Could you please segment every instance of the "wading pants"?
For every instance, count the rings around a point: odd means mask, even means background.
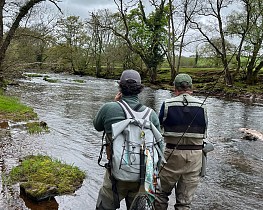
[[[156,210],[166,210],[168,207],[169,196],[171,195],[173,189],[175,189],[176,200],[175,210],[191,210],[190,205],[194,194],[200,180],[200,175],[202,163],[202,150],[175,150],[166,148],[164,155],[167,162],[162,169],[159,175],[161,183],[161,191],[157,194],[155,202],[155,206]],[[169,154],[173,151],[172,155],[169,157]],[[167,160],[168,157],[170,158]]]
[[[112,185],[110,178],[110,176],[108,170],[105,173],[103,185],[100,190],[99,193],[96,206],[96,210],[115,210],[116,208],[114,204]],[[127,209],[129,209],[132,202],[135,197],[136,196],[139,189],[139,183],[135,182],[131,182],[117,181],[117,187],[119,198],[120,201],[124,199],[125,199]]]

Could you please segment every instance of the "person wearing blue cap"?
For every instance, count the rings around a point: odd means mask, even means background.
[[[192,78],[187,74],[179,74],[175,77],[174,84],[174,89],[175,97],[165,100],[161,107],[159,115],[159,119],[163,133],[164,139],[166,146],[164,153],[166,163],[161,167],[159,175],[161,185],[161,189],[156,196],[155,205],[155,210],[164,210],[168,208],[168,201],[173,189],[175,189],[176,202],[174,206],[175,210],[187,210],[191,209],[191,203],[196,189],[200,181],[201,176],[202,158],[203,141],[206,137],[207,127],[207,114],[206,107],[202,101],[192,96]]]

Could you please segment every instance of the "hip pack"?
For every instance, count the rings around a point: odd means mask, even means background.
[[[158,141],[161,143],[163,137],[156,127],[149,121],[150,115],[152,110],[147,107],[144,111],[140,112],[135,111],[131,109],[127,103],[123,101],[119,101],[119,103],[123,109],[126,115],[126,119],[112,125],[112,155],[111,160],[112,166],[111,170],[114,177],[118,180],[134,182],[140,182],[140,149],[143,145],[146,151],[147,149],[147,154],[150,154],[152,161],[152,166],[147,166],[155,170],[161,160],[162,154],[161,150],[158,145]]]

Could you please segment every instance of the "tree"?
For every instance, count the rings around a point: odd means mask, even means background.
[[[14,14],[14,17],[10,27],[5,34],[4,27],[4,19],[5,19],[4,15],[4,11],[10,11],[6,8],[9,6],[6,2],[6,0],[0,0],[0,86],[3,86],[4,84],[5,73],[3,67],[3,61],[4,63],[6,53],[9,46],[21,21],[28,13],[30,9],[31,9],[36,5],[42,2],[47,1],[45,0],[30,0],[26,1],[23,5],[18,7],[18,12]],[[48,0],[53,3],[57,6],[56,2],[59,2],[56,0]],[[9,4],[18,5],[16,2],[12,2]]]
[[[216,50],[215,51],[215,47],[219,49],[223,48],[222,47],[221,37],[216,37],[215,38],[211,38],[211,43],[206,43],[202,46],[201,51],[202,55],[206,57],[211,58],[212,61],[213,59],[214,65],[212,65],[218,67],[222,66],[222,62],[220,53]],[[232,53],[234,50],[232,49],[235,49],[235,46],[226,40],[225,41],[225,45],[226,53],[227,55]],[[210,44],[213,43],[213,45]]]
[[[60,58],[64,60],[65,64],[69,64],[70,71],[76,74],[79,73],[81,67],[79,64],[84,56],[82,52],[86,44],[88,39],[86,29],[86,27],[84,23],[80,18],[79,16],[67,16],[69,17],[59,19],[57,23],[57,40],[59,47],[61,51]]]
[[[223,9],[231,5],[232,1],[230,0],[215,0],[217,1],[212,0],[198,1],[199,7],[196,8],[196,14],[199,14],[195,18],[195,20],[190,18],[189,19],[192,24],[192,28],[199,31],[204,38],[205,42],[209,43],[220,57],[222,63],[224,68],[225,77],[225,81],[226,85],[233,86],[233,81],[232,76],[230,72],[229,65],[230,60],[228,60],[227,49],[227,44],[226,46],[227,41],[226,37],[227,33],[224,27],[225,21]],[[213,41],[215,37],[220,37],[220,47],[217,46]],[[206,21],[204,24],[204,18]]]
[[[169,10],[169,14],[168,19],[169,17],[168,28],[168,37],[167,50],[165,50],[168,63],[169,63],[170,69],[170,74],[171,76],[170,83],[171,85],[177,73],[176,68],[176,59],[175,48],[175,44],[178,39],[176,36],[174,18],[174,13],[173,0],[169,0],[168,4]]]
[[[177,25],[177,33],[178,49],[179,53],[178,54],[178,60],[176,66],[176,71],[171,70],[171,79],[170,83],[172,83],[177,73],[179,73],[183,49],[187,44],[185,38],[186,35],[189,28],[190,23],[190,19],[192,19],[193,15],[194,15],[196,6],[197,6],[197,2],[195,1],[185,0],[183,0],[179,1],[175,1],[179,3],[177,7],[177,11],[173,11],[177,14],[176,19],[180,21]],[[174,20],[175,22],[174,18],[171,19],[172,31],[173,32],[171,33],[175,33]],[[171,18],[173,15],[172,14],[173,10],[171,8],[172,1],[170,0],[169,0],[170,14]],[[177,44],[175,43],[176,39],[174,37],[173,40],[173,45]],[[173,34],[173,36],[171,37],[176,36]]]
[[[115,14],[114,19],[118,22],[119,26],[118,28],[114,27],[118,24],[113,23],[106,25],[100,23],[101,27],[110,29],[117,36],[123,39],[131,50],[135,53],[139,55],[143,61],[146,67],[146,71],[142,72],[143,76],[148,74],[150,78],[150,83],[155,83],[157,76],[157,68],[163,61],[164,57],[164,53],[162,47],[166,39],[166,32],[165,28],[167,20],[166,15],[165,4],[165,0],[160,0],[159,4],[155,1],[151,1],[154,9],[147,17],[142,1],[140,0],[136,8],[131,8],[125,4],[123,0],[114,0],[114,1],[118,8],[118,13]]]
[[[245,38],[246,43],[250,46],[252,50],[249,56],[249,62],[246,69],[247,69],[246,82],[253,85],[257,82],[257,76],[260,70],[263,66],[263,62],[262,57],[260,58],[260,50],[262,50],[263,40],[263,35],[262,31],[263,25],[263,5],[261,0],[248,0],[243,2],[248,3],[248,6],[251,10],[251,15],[250,22],[252,22],[251,26],[248,31],[247,35]],[[258,62],[258,58],[262,59]]]
[[[96,75],[97,77],[101,77],[102,64],[102,60],[103,52],[105,56],[105,53],[106,49],[108,48],[112,49],[112,48],[115,44],[115,40],[114,36],[110,30],[106,28],[100,27],[101,24],[106,25],[110,24],[111,20],[110,13],[110,11],[106,9],[104,10],[100,10],[96,13],[92,12],[90,20],[87,21],[90,27],[91,35],[91,45],[93,53],[93,57],[95,60]],[[105,57],[106,63],[109,68],[110,64],[109,66],[109,60]]]
[[[7,51],[5,59],[4,68],[8,69],[8,74],[16,75],[19,72],[17,67],[27,65],[42,68],[42,66],[48,57],[47,50],[51,45],[55,41],[52,35],[53,27],[56,22],[57,14],[53,13],[50,10],[52,9],[48,4],[46,8],[45,5],[41,5],[41,7],[35,7],[34,11],[31,11],[29,16],[20,22],[20,26],[16,31],[12,41]],[[33,19],[28,17],[32,16],[39,21],[31,20]],[[17,68],[13,68],[14,65]]]
[[[232,37],[238,38],[240,39],[236,54],[237,67],[235,72],[234,77],[240,73],[241,63],[241,59],[243,47],[245,40],[245,38],[250,27],[250,22],[251,10],[249,5],[247,3],[245,11],[239,12],[234,12],[228,16],[227,29]]]
[[[242,6],[243,6],[242,11],[233,14],[229,16],[228,26],[228,30],[234,38],[240,38],[240,43],[238,47],[238,51],[236,57],[238,64],[236,71],[236,74],[238,74],[241,67],[241,60],[242,52],[247,52],[248,61],[244,67],[245,71],[245,76],[247,84],[255,84],[257,81],[257,76],[259,71],[263,66],[262,56],[260,59],[260,50],[262,50],[263,38],[262,27],[263,29],[263,5],[261,0],[241,0]]]

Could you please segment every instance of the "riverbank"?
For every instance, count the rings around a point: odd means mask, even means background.
[[[72,194],[79,188],[80,188],[86,176],[85,172],[81,171],[75,166],[67,164],[59,160],[54,160],[50,157],[37,154],[33,155],[31,154],[24,157],[22,156],[18,158],[19,163],[18,166],[14,166],[7,170],[5,165],[5,160],[10,153],[9,149],[6,150],[9,138],[11,139],[11,133],[15,130],[19,128],[19,133],[27,132],[28,135],[37,134],[44,132],[49,133],[47,123],[43,121],[38,122],[38,116],[34,109],[21,103],[19,99],[15,97],[6,95],[1,90],[0,99],[0,177],[0,190],[2,193],[4,189],[8,189],[12,190],[12,186],[19,183],[21,193],[32,200],[38,202],[44,200],[48,200],[58,195]]]
[[[217,97],[223,99],[230,100],[240,100],[244,102],[249,102],[263,103],[263,71],[262,69],[258,75],[258,80],[257,84],[253,85],[247,85],[244,80],[241,76],[235,78],[233,86],[227,86],[224,81],[222,69],[206,68],[181,68],[181,73],[187,73],[192,77],[193,81],[193,88],[194,94],[206,96],[210,96]],[[170,84],[170,73],[169,69],[160,69],[157,73],[157,79],[155,84],[151,84],[146,78],[142,78],[142,82],[145,86],[150,87],[154,89],[160,89],[172,91],[174,90],[174,86]],[[119,80],[123,69],[116,69],[110,72],[103,69],[100,78],[107,79]],[[86,75],[88,76],[96,77],[93,70]],[[35,72],[37,76],[41,72],[38,70],[29,70],[29,72]],[[79,75],[81,77],[85,75]],[[48,82],[53,82],[52,80]]]
[[[195,94],[217,97],[228,100],[229,99],[233,99],[250,102],[256,102],[263,103],[263,71],[260,72],[258,76],[258,80],[257,84],[253,85],[247,85],[244,80],[241,76],[235,78],[234,82],[232,86],[227,86],[224,81],[223,74],[221,69],[216,69],[186,68],[182,68],[180,72],[189,74],[193,80],[193,89]],[[154,89],[161,89],[173,91],[174,87],[170,83],[170,73],[168,69],[163,69],[158,71],[156,83],[152,84],[147,81],[147,79],[143,79],[143,84]],[[114,79],[118,80],[121,74],[121,71],[109,74],[105,72],[102,73],[102,78],[109,79]]]

